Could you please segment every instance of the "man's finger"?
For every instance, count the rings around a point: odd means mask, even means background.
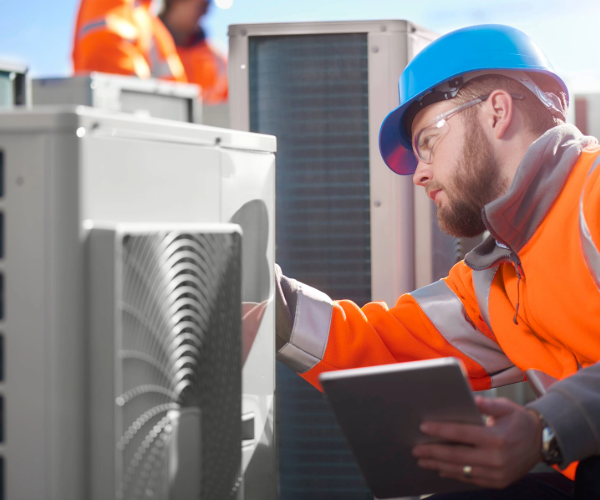
[[[461,424],[434,422],[426,422],[420,425],[421,432],[428,435],[442,438],[453,442],[473,445],[478,446],[484,446],[490,443],[493,436],[490,430],[486,427],[466,424]]]
[[[419,467],[431,470],[437,470],[441,477],[456,479],[468,483],[472,483],[490,487],[498,481],[498,471],[493,469],[481,466],[471,466],[471,471],[468,477],[464,474],[463,465],[438,461],[429,459],[420,459],[418,462]]]
[[[497,467],[501,465],[496,454],[489,450],[467,446],[435,444],[425,444],[417,446],[413,450],[413,455],[418,458],[423,459],[432,459],[448,463],[459,464],[469,464],[483,466]]]
[[[477,406],[483,414],[498,418],[513,413],[519,406],[505,398],[486,398],[477,396],[475,399]]]

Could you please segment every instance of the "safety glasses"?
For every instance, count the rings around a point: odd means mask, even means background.
[[[488,99],[490,94],[487,94],[466,102],[441,114],[424,124],[420,131],[413,137],[413,150],[416,157],[425,163],[431,164],[433,160],[433,150],[436,144],[451,130],[447,120],[454,115],[470,107],[485,101]],[[525,96],[518,94],[510,94],[514,99],[523,100]]]

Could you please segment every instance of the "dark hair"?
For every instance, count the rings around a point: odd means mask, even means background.
[[[483,95],[489,94],[495,90],[501,89],[511,93],[521,94],[526,97],[522,100],[514,100],[515,104],[523,113],[526,125],[531,131],[540,135],[552,128],[565,122],[553,116],[533,93],[518,81],[505,76],[492,74],[479,77],[469,81],[463,85],[453,100],[459,103],[465,102]],[[540,89],[545,92],[551,92],[558,96],[566,112],[567,109],[567,100],[566,95],[558,83],[547,74],[528,72],[527,74]],[[465,115],[474,116],[477,112],[477,106],[465,110]]]

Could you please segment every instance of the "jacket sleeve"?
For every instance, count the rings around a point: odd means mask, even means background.
[[[280,269],[276,268],[277,314],[277,358],[292,368],[313,385],[321,389],[318,379],[320,372],[451,356],[461,359],[466,366],[473,389],[480,390],[523,380],[523,375],[504,354],[480,314],[473,289],[472,272],[462,261],[453,267],[448,278],[400,297],[392,309],[382,302],[369,303],[360,309],[354,302],[344,300],[334,301],[321,292],[282,275]]]
[[[551,386],[546,394],[529,405],[543,415],[545,419],[555,432],[563,457],[562,468],[574,461],[600,455],[600,363],[596,363]],[[595,298],[600,299],[600,167],[597,159],[591,170],[581,197],[579,209],[581,245],[582,254],[589,273],[589,277],[596,285],[599,295]],[[595,300],[598,305],[596,316],[600,323],[600,300]]]
[[[150,68],[144,56],[134,44],[117,34],[106,29],[99,29],[83,35],[77,40],[77,57],[74,57],[73,64],[75,73],[88,73],[92,71],[96,71],[114,74],[137,76],[141,78],[149,78],[151,74]]]

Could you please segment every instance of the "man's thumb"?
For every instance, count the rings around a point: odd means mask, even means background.
[[[509,414],[515,411],[515,403],[505,398],[494,398],[476,397],[475,401],[481,413],[495,417],[501,417]]]

